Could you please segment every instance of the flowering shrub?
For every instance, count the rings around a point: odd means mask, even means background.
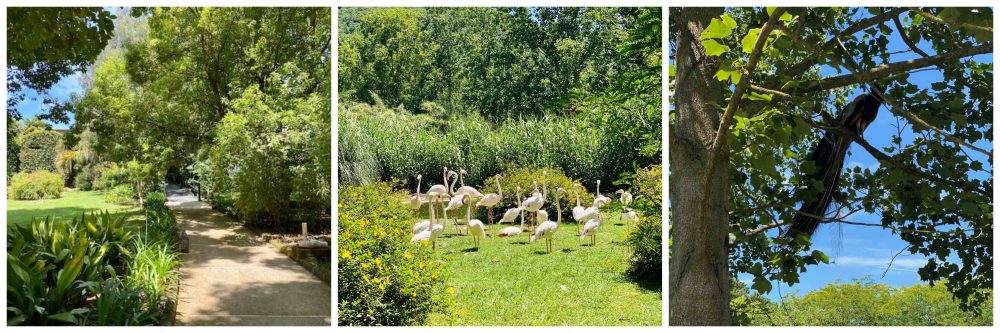
[[[447,296],[443,277],[443,262],[433,260],[430,246],[410,244],[412,224],[418,219],[411,210],[404,207],[401,202],[406,194],[393,191],[390,184],[379,182],[365,185],[340,187],[338,209],[339,242],[338,250],[338,271],[339,325],[418,325],[424,323],[429,313],[444,308]]]
[[[659,283],[662,275],[662,244],[663,240],[662,229],[662,184],[661,179],[663,166],[656,165],[637,170],[633,187],[638,193],[632,207],[642,215],[636,227],[628,236],[627,241],[633,252],[629,259],[630,266],[628,270],[629,275],[634,279]]]

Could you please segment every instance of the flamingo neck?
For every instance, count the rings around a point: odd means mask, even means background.
[[[576,191],[576,187],[574,187],[573,190],[574,194],[576,198],[576,206],[581,206],[581,200],[577,190]]]
[[[498,193],[502,200],[503,195],[502,188],[499,182],[499,178],[496,178],[495,176],[495,181],[498,189]]]

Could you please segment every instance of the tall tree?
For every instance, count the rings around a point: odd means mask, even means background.
[[[992,184],[991,171],[992,65],[968,57],[991,52],[992,11],[987,8],[767,8],[740,8],[720,9],[686,8],[672,10],[671,47],[675,56],[673,81],[675,104],[670,121],[672,238],[670,279],[672,325],[729,325],[729,277],[742,273],[753,275],[752,289],[768,293],[776,281],[794,285],[808,266],[829,262],[825,253],[812,249],[808,234],[787,238],[781,231],[796,213],[796,204],[822,191],[822,186],[804,180],[816,166],[802,161],[826,130],[846,137],[881,164],[875,169],[847,169],[833,198],[835,208],[819,223],[881,228],[910,244],[905,251],[931,258],[918,272],[922,280],[944,284],[963,308],[975,312],[992,288]],[[853,134],[834,119],[860,87],[885,86],[883,117],[894,117],[902,124],[897,133]],[[941,72],[941,80],[925,87],[908,81],[910,73],[932,69]],[[881,215],[881,224],[847,220],[854,212]],[[907,49],[901,52],[888,49],[891,34],[900,34]],[[876,147],[867,140],[876,135],[886,136],[891,145]],[[836,69],[842,74],[824,77],[820,66]],[[913,60],[899,61],[889,55],[907,52]]]
[[[21,118],[15,106],[25,99],[25,89],[32,89],[43,93],[65,76],[85,69],[98,55],[112,36],[114,14],[97,7],[52,8],[36,7],[8,7],[7,12],[7,79],[8,95],[7,106],[8,120],[17,120]],[[44,104],[54,105],[55,101],[45,97]]]

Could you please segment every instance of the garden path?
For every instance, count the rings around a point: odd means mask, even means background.
[[[212,209],[207,203],[199,202],[190,190],[167,186],[168,206],[174,213],[181,228],[186,229],[190,240],[190,251],[182,256],[184,263],[181,269],[181,285],[177,310],[177,325],[238,325],[243,326],[274,325],[331,325],[331,287],[268,244],[257,240],[254,234],[233,219]]]

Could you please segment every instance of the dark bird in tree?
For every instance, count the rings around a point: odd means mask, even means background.
[[[819,226],[820,218],[826,216],[827,210],[839,186],[839,180],[842,170],[845,157],[851,142],[851,138],[843,137],[828,129],[806,160],[812,162],[815,168],[806,178],[805,185],[815,184],[812,180],[822,184],[822,190],[817,196],[806,198],[795,215],[791,226],[786,233],[788,237],[793,238],[802,233],[811,236]],[[876,118],[880,107],[883,102],[881,98],[882,90],[877,86],[873,85],[873,91],[860,95],[844,108],[836,120],[848,130],[862,136],[864,131]]]

